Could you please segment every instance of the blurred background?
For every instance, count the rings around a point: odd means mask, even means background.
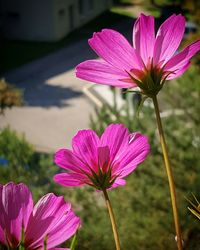
[[[193,0],[101,0],[34,0],[0,0],[0,49],[1,53],[0,68],[0,183],[4,184],[10,181],[26,183],[31,189],[36,200],[44,194],[48,192],[65,195],[66,199],[73,203],[73,207],[82,219],[83,225],[78,235],[77,249],[84,250],[109,250],[114,249],[111,228],[101,194],[88,187],[80,188],[63,188],[53,183],[52,178],[59,170],[53,163],[53,155],[56,150],[63,147],[71,148],[71,139],[79,129],[92,128],[100,135],[106,126],[111,123],[123,123],[132,131],[141,131],[149,136],[151,147],[151,154],[145,162],[134,171],[127,179],[127,186],[109,192],[117,219],[123,249],[146,250],[171,250],[176,249],[172,212],[167,181],[151,102],[147,99],[141,109],[140,105],[141,97],[132,93],[127,94],[123,91],[106,86],[94,85],[76,78],[74,68],[79,62],[97,57],[90,48],[87,42],[94,32],[106,28],[114,29],[122,33],[131,43],[133,23],[141,13],[156,16],[156,28],[168,17],[173,13],[182,14],[186,17],[186,28],[182,48],[200,37],[200,2]],[[200,222],[188,210],[189,204],[185,197],[192,199],[191,192],[200,200],[200,115],[200,54],[193,59],[192,66],[182,77],[174,81],[166,82],[162,91],[158,96],[161,107],[161,115],[163,119],[177,189],[178,203],[186,249],[193,250],[200,250]]]

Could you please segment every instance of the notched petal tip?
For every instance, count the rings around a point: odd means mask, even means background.
[[[135,132],[131,134],[130,133],[129,144],[138,139],[141,139],[145,142],[149,144],[148,142],[148,138],[145,134],[144,136],[141,132]]]
[[[151,15],[147,15],[144,13],[140,13],[139,19],[140,18],[144,18],[142,19],[149,18],[153,18],[153,19],[155,18]]]
[[[56,151],[53,157],[54,163],[59,166],[62,161],[63,163],[63,158],[65,158],[65,155],[66,149],[62,148],[63,149],[58,149],[60,150]]]
[[[91,46],[95,39],[100,37],[107,32],[113,31],[115,30],[109,29],[102,29],[102,30],[97,32],[93,32],[93,33],[92,37],[88,39],[88,44]]]
[[[82,65],[87,61],[85,61],[80,63],[75,67],[75,74],[77,74],[77,72],[80,68],[81,70]]]
[[[148,15],[143,14],[145,13],[140,13],[140,16],[138,17],[146,17]]]
[[[127,131],[127,129],[124,124],[119,123],[116,123],[108,125],[108,128],[107,126],[106,130],[109,129],[116,129],[114,128],[122,129],[126,129]]]
[[[143,135],[139,132],[135,132],[131,134],[130,133],[129,140],[129,144],[133,142],[133,141],[137,139],[141,136]]]
[[[88,42],[95,37],[98,32],[93,32],[92,37],[88,39]]]
[[[86,140],[86,137],[90,137],[93,136],[98,137],[95,131],[94,131],[90,129],[82,129],[84,130],[79,130],[73,138],[73,140],[79,140],[80,138],[84,139],[85,138]]]

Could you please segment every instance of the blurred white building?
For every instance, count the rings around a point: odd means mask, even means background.
[[[97,16],[111,7],[112,0],[0,0],[0,19],[2,32],[3,36],[7,38],[14,39],[36,41],[56,41],[62,38],[75,29],[83,25]]]

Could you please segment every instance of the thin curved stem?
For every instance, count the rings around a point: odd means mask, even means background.
[[[181,235],[181,231],[180,226],[179,219],[177,206],[176,195],[175,187],[173,175],[168,154],[168,151],[166,143],[163,129],[161,120],[158,102],[156,96],[152,97],[153,100],[156,117],[157,123],[160,139],[164,160],[166,170],[168,179],[170,192],[171,198],[172,208],[173,212],[176,234],[177,240],[176,238],[178,250],[182,250],[183,248],[183,244]]]
[[[77,240],[78,230],[77,233],[73,236],[70,246],[70,250],[75,250],[76,244],[77,244]]]
[[[106,190],[107,189],[103,190],[103,194],[104,194],[105,201],[109,214],[112,227],[114,237],[116,248],[116,250],[120,250],[120,243],[117,227],[115,218],[111,203]]]

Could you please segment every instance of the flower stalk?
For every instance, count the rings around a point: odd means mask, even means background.
[[[114,214],[110,200],[108,196],[108,194],[106,190],[107,189],[103,190],[103,192],[105,200],[106,205],[108,210],[111,223],[114,237],[116,248],[116,250],[120,250],[120,243],[119,236],[117,228],[117,226]]]
[[[172,170],[170,163],[167,146],[166,144],[165,137],[162,125],[162,123],[160,115],[159,107],[157,99],[157,97],[156,95],[152,97],[153,102],[155,111],[157,124],[160,138],[160,142],[162,149],[165,166],[167,174],[170,192],[171,198],[172,207],[174,219],[175,228],[176,234],[177,244],[178,250],[182,250],[183,249],[183,245],[179,220],[178,211],[177,206],[176,193],[173,175]]]
[[[75,250],[77,243],[77,241],[78,229],[77,232],[73,237],[70,245],[70,250]]]

